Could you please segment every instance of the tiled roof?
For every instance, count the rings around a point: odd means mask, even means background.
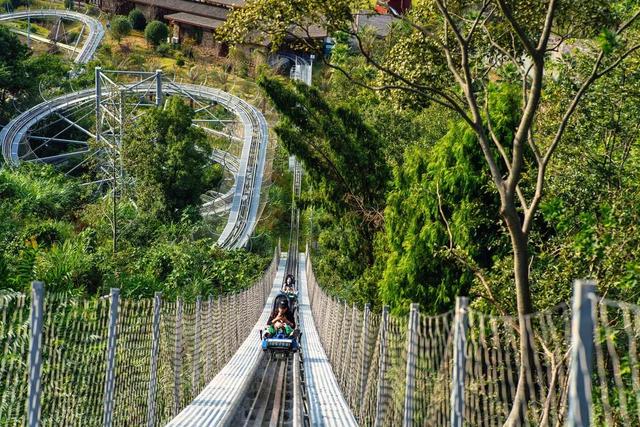
[[[226,8],[202,3],[183,0],[133,0],[134,3],[153,6],[171,11],[182,12],[214,19],[222,20],[226,20],[230,10]],[[236,0],[227,0],[231,2]]]
[[[385,37],[389,34],[392,24],[396,18],[389,14],[379,14],[368,11],[362,11],[356,14],[356,25],[358,30],[368,27],[372,28],[377,36],[381,37]]]
[[[220,5],[230,7],[241,7],[245,5],[245,0],[204,0],[205,3],[209,4]]]
[[[190,25],[197,27],[209,29],[214,30],[224,24],[224,21],[216,19],[208,18],[183,12],[172,14],[163,16],[167,20]]]

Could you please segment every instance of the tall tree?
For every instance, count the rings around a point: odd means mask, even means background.
[[[306,169],[318,182],[322,182],[328,199],[334,201],[335,210],[350,210],[356,212],[364,221],[372,224],[375,228],[381,225],[381,212],[384,207],[386,190],[391,174],[384,158],[383,145],[379,137],[355,109],[347,103],[331,105],[323,98],[318,89],[301,83],[289,84],[280,79],[263,77],[259,83],[273,101],[282,118],[276,128],[276,132],[291,153],[296,155],[305,163]]]
[[[23,44],[19,40],[16,35],[10,32],[8,28],[0,27],[0,108],[3,108],[8,96],[15,96],[26,84],[23,73],[23,62],[29,57],[30,53],[29,49]]]
[[[164,109],[157,108],[146,113],[125,132],[126,137],[123,143],[122,155],[125,170],[136,180],[136,195],[143,208],[153,213],[178,217],[183,208],[198,203],[202,193],[220,178],[218,171],[209,160],[210,150],[204,132],[200,129],[192,126],[194,111],[178,97],[170,97]]]
[[[303,196],[303,205],[314,205],[315,222],[325,224],[318,238],[325,256],[315,264],[320,273],[334,284],[332,291],[340,295],[366,302],[371,300],[375,288],[363,283],[361,277],[374,263],[375,234],[382,229],[382,214],[391,173],[385,158],[386,141],[372,127],[350,102],[335,102],[328,99],[316,88],[299,83],[289,83],[279,78],[263,78],[258,82],[272,100],[281,117],[276,127],[276,132],[288,150],[302,161],[309,185]]]
[[[390,8],[390,12],[405,29],[386,51],[370,51],[355,25],[355,13],[368,6],[367,2],[344,0],[328,2],[317,0],[295,0],[288,2],[273,0],[257,0],[234,14],[226,23],[227,38],[242,41],[259,22],[259,29],[277,44],[292,36],[322,57],[321,45],[299,35],[308,34],[310,25],[319,23],[330,32],[341,31],[351,35],[369,65],[379,73],[379,84],[370,85],[337,64],[328,64],[351,78],[353,82],[381,92],[400,91],[408,94],[418,102],[439,104],[453,111],[473,129],[500,200],[498,213],[508,232],[512,246],[515,295],[520,323],[522,361],[516,400],[508,424],[517,424],[522,418],[522,400],[526,398],[526,368],[531,366],[528,358],[531,353],[525,319],[534,310],[529,277],[529,237],[544,193],[547,171],[554,154],[572,120],[574,113],[593,83],[605,76],[640,50],[638,27],[640,7],[636,2],[596,0],[551,0],[536,2],[509,0],[430,0],[416,3],[410,13],[400,15]],[[539,126],[548,66],[562,50],[572,47],[589,55],[591,59],[587,70],[574,78],[574,89],[561,100],[553,100],[563,108],[560,121],[552,129]],[[513,72],[502,77],[507,84],[521,84],[520,118],[505,138],[498,138],[493,129],[494,121],[486,112],[490,109],[487,85],[498,73],[508,68]]]

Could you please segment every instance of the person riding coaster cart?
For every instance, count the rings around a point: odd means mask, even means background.
[[[267,326],[261,334],[262,346],[263,352],[268,350],[272,353],[283,353],[296,352],[299,348],[299,342],[300,332],[296,327],[294,315],[293,311],[289,309],[290,305],[288,295],[281,293],[275,297],[272,312],[267,322]]]
[[[291,274],[287,274],[282,290],[288,298],[289,302],[290,311],[294,314],[297,309],[298,299],[298,293],[295,286],[295,277]]]

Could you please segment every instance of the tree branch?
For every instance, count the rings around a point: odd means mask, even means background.
[[[509,159],[503,145],[499,140],[493,129],[490,116],[488,99],[488,95],[485,88],[485,93],[487,93],[485,97],[485,112],[487,119],[487,123],[490,135],[494,143],[504,162],[508,172],[511,172],[510,163]],[[527,204],[526,199],[518,184],[517,184],[516,190],[520,203],[524,211],[528,210],[527,209]]]
[[[546,52],[546,48],[551,32],[554,16],[557,5],[557,0],[550,0],[545,18],[545,22],[538,44],[536,48],[537,52],[542,53]]]
[[[436,181],[436,193],[438,201],[438,206],[439,212],[445,224],[446,228],[449,238],[449,250],[453,250],[453,238],[449,223],[445,215],[443,210],[441,196],[439,190],[439,183],[440,182]]]
[[[496,0],[501,10],[507,21],[511,27],[515,32],[518,38],[523,45],[525,49],[532,58],[533,59],[539,58],[538,52],[531,42],[522,28],[515,19],[510,8],[507,4],[505,0]]]

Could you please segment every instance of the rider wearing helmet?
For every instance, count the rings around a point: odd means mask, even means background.
[[[288,336],[294,332],[295,324],[295,320],[292,313],[289,309],[289,305],[286,298],[282,298],[278,302],[275,309],[271,314],[267,322],[267,326],[265,334],[267,338],[275,335],[279,331],[284,331],[285,335]]]

